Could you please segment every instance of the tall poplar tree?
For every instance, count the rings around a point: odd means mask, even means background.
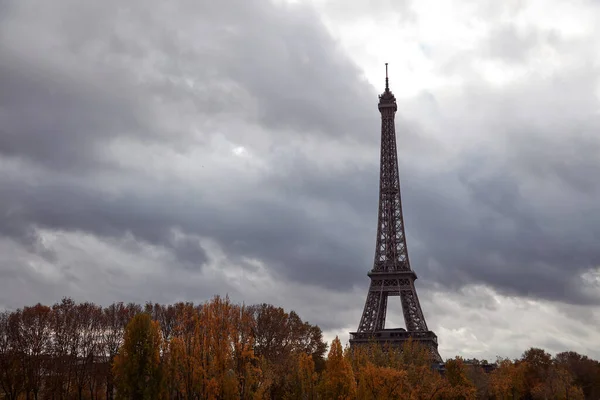
[[[332,343],[326,362],[326,368],[324,374],[321,388],[322,394],[322,398],[328,400],[353,400],[356,396],[356,383],[350,362],[344,356],[340,339],[336,336]]]
[[[163,378],[160,354],[162,339],[158,323],[152,320],[148,314],[143,313],[135,316],[126,327],[123,344],[115,359],[113,369],[117,391],[117,399],[140,400],[153,400],[162,398],[162,390]]]

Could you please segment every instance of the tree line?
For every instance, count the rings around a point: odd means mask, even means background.
[[[127,327],[135,321],[136,316],[149,318],[157,332],[152,341],[146,344],[156,350],[154,362],[159,366],[161,390],[168,391],[170,399],[222,398],[223,385],[239,381],[239,398],[249,398],[256,393],[263,393],[265,397],[280,398],[286,388],[285,372],[291,368],[295,355],[300,353],[308,355],[319,370],[323,368],[327,347],[319,327],[305,322],[294,312],[286,312],[281,308],[266,304],[247,306],[233,304],[226,298],[216,297],[206,304],[180,303],[166,306],[148,303],[144,305],[116,303],[104,308],[91,303],[76,303],[68,297],[53,306],[38,305],[0,313],[0,398],[13,400],[20,399],[105,399],[110,400],[119,393],[118,386],[130,372],[117,367],[125,365],[129,354],[124,346],[127,336]]]
[[[441,373],[432,367],[429,350],[415,342],[407,341],[402,349],[381,347],[375,344],[356,349],[343,349],[337,337],[332,344],[321,379],[321,388],[307,397],[293,397],[309,399],[420,399],[442,399],[465,400],[469,399],[510,400],[520,399],[527,400],[579,400],[600,398],[600,363],[574,352],[562,352],[553,357],[542,349],[532,348],[524,352],[521,358],[514,360],[500,358],[491,366],[484,360],[463,360],[460,356],[446,360]]]
[[[167,399],[182,400],[205,399],[446,399],[600,399],[600,363],[573,352],[560,353],[553,357],[541,349],[530,348],[517,360],[497,359],[493,372],[486,373],[488,362],[458,358],[447,360],[442,373],[432,368],[429,351],[415,342],[407,342],[402,349],[382,348],[375,344],[354,349],[344,348],[337,337],[332,343],[326,358],[327,347],[319,327],[304,321],[294,312],[266,304],[248,306],[235,304],[218,296],[204,304],[182,303],[167,306],[148,303],[144,305],[115,303],[105,308],[91,303],[77,303],[67,298],[52,306],[38,305],[0,314],[0,398],[13,400],[114,399]]]

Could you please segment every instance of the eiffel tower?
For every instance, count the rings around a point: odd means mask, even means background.
[[[375,256],[373,268],[368,274],[371,280],[364,309],[357,332],[350,332],[350,343],[351,347],[373,341],[400,346],[410,338],[425,345],[431,351],[433,362],[443,362],[438,351],[437,335],[428,329],[413,282],[418,278],[409,263],[402,210],[395,129],[395,115],[397,108],[395,97],[389,88],[388,72],[386,63],[386,81],[385,91],[379,97],[378,107],[381,114],[381,142],[379,207]],[[389,296],[400,296],[406,328],[385,329],[387,305]]]

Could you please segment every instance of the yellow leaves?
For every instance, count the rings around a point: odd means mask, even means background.
[[[444,376],[432,368],[430,350],[410,340],[401,348],[373,343],[351,349],[342,345],[338,337],[332,342],[328,358],[324,358],[326,347],[319,327],[302,321],[297,314],[266,304],[248,307],[232,304],[228,298],[217,297],[204,304],[180,303],[166,307],[156,304],[146,304],[145,313],[135,304],[115,304],[103,310],[88,303],[79,306],[67,299],[51,308],[40,305],[0,314],[0,385],[10,398],[23,398],[39,392],[40,398],[111,397],[113,390],[113,377],[108,368],[111,362],[119,399],[210,399],[271,400],[359,399],[464,400],[477,398],[581,400],[585,398],[600,398],[600,363],[572,352],[565,352],[553,357],[541,349],[528,349],[519,361],[498,360],[496,371],[488,373],[493,366],[476,361],[466,362],[459,357],[446,362]],[[107,362],[97,356],[107,354]]]
[[[377,399],[393,398],[412,399],[433,399],[462,398],[460,397],[452,397],[454,392],[462,394],[457,387],[453,392],[451,386],[438,372],[433,370],[431,364],[431,357],[428,349],[413,341],[407,341],[402,348],[387,345],[381,345],[375,342],[368,345],[358,347],[346,352],[358,381],[358,398]]]
[[[446,378],[448,385],[445,391],[445,397],[449,399],[461,399],[468,400],[476,398],[476,390],[475,385],[471,382],[467,376],[467,372],[463,361],[459,356],[454,359],[446,361]]]
[[[289,400],[298,399],[309,400],[316,399],[317,394],[316,392],[318,379],[318,375],[315,371],[315,365],[311,355],[301,352],[293,354],[293,365],[286,377],[287,383],[283,397],[283,400]]]
[[[570,372],[563,368],[556,366],[552,366],[548,368],[544,381],[537,384],[532,390],[532,394],[535,399],[546,399],[550,398],[558,400],[584,400],[583,390],[573,384],[574,379]]]
[[[356,383],[352,367],[348,359],[344,357],[341,343],[337,335],[331,344],[331,348],[326,363],[326,368],[323,375],[322,390],[323,399],[340,400],[345,400],[354,399],[356,395]]]
[[[137,314],[125,328],[124,341],[114,361],[113,368],[117,389],[118,397],[124,399],[133,399],[146,400],[162,398],[162,367],[160,363],[160,351],[162,339],[158,323],[152,320],[148,314]]]
[[[525,392],[526,386],[526,371],[528,367],[527,362],[522,362],[514,363],[510,360],[506,359],[499,359],[497,363],[497,368],[492,374],[490,381],[491,390],[499,400],[518,398]]]
[[[322,360],[324,348],[320,329],[302,321],[294,312],[286,313],[282,309],[267,305],[248,307],[232,304],[228,298],[216,297],[211,301],[196,307],[190,304],[176,304],[175,324],[167,351],[168,359],[169,386],[172,394],[184,398],[229,398],[244,399],[281,398],[285,396],[287,388],[294,385],[303,398],[311,399],[318,377],[313,359]],[[255,349],[260,353],[258,358]]]
[[[304,387],[308,388],[313,386],[317,379],[314,362],[311,356],[305,353],[299,353],[297,357],[298,371],[301,381]]]
[[[257,361],[253,349],[253,318],[245,307],[233,304],[226,298],[215,297],[212,301],[206,303],[199,307],[195,307],[191,304],[180,304],[177,308],[177,322],[168,348],[170,356],[169,363],[169,378],[173,390],[187,398],[227,399],[231,398],[251,399],[256,385],[258,372],[254,365]]]
[[[400,398],[407,393],[407,371],[387,367],[378,367],[370,362],[360,369],[358,396],[361,399],[384,400],[396,398]]]

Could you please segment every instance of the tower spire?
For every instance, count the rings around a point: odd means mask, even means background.
[[[387,91],[389,90],[389,86],[388,71],[388,63],[385,63],[386,72],[386,76],[385,83],[386,83],[385,90]]]

